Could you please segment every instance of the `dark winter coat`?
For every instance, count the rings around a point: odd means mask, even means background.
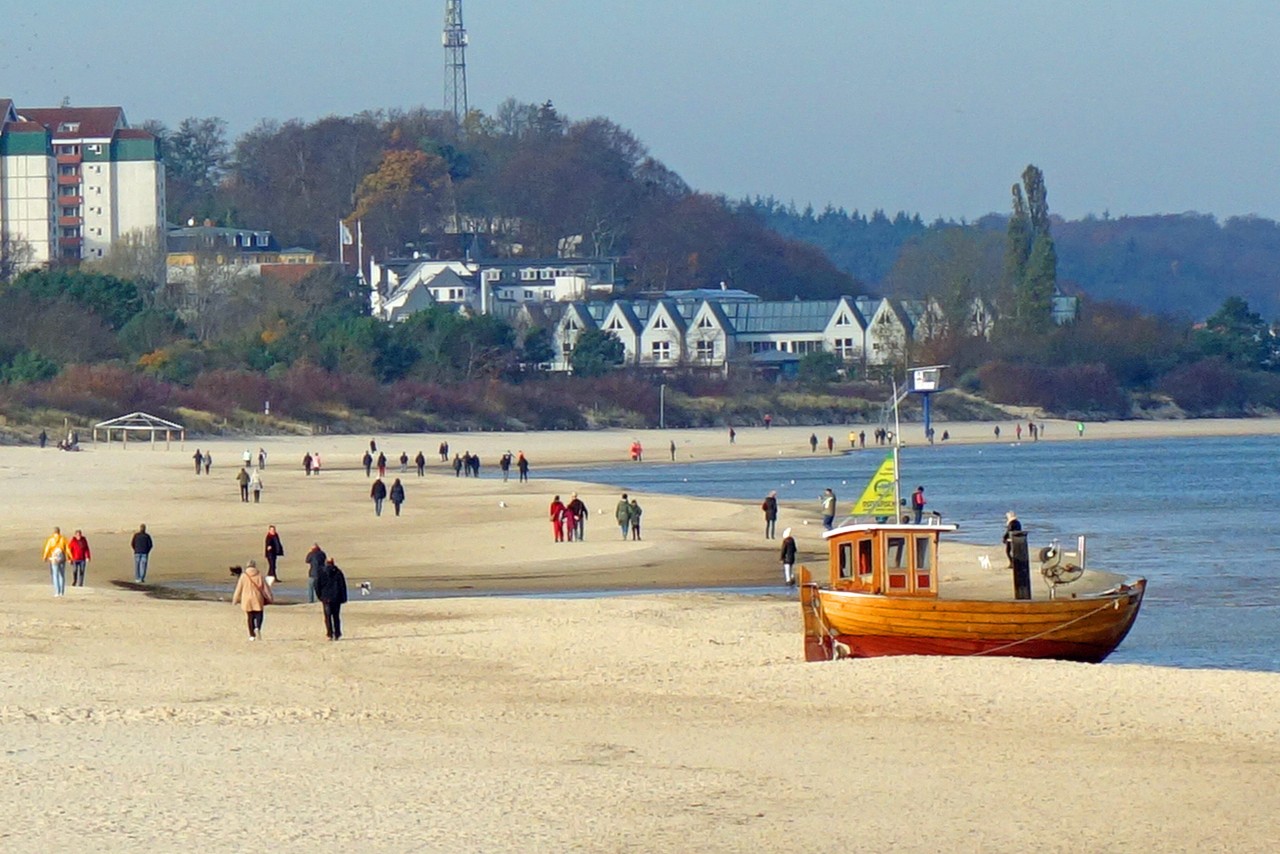
[[[285,554],[281,541],[277,533],[267,533],[265,540],[264,555],[269,558],[272,557],[279,557]]]
[[[403,503],[405,499],[405,491],[403,485],[397,480],[392,486],[389,493],[389,497],[392,503],[397,505]]]
[[[387,496],[387,487],[381,479],[374,480],[371,490],[371,498],[375,500],[385,499]]]
[[[134,554],[149,554],[153,547],[153,542],[151,537],[147,532],[135,532],[131,540],[131,546]]]
[[[336,564],[329,563],[321,569],[315,583],[315,593],[319,601],[332,604],[340,604],[348,601],[348,594],[345,576]]]
[[[780,556],[783,563],[790,564],[794,564],[797,552],[797,548],[796,543],[793,537],[785,537],[782,543]]]
[[[315,547],[306,555],[306,561],[309,566],[308,578],[317,579],[324,568],[327,558],[326,554],[321,548]]]

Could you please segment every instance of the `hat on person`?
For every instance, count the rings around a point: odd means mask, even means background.
[[[791,536],[792,528],[789,527],[784,529],[783,534],[784,539]]]
[[[1006,520],[1011,521],[1017,518],[1014,511],[1008,511],[1006,514]]]

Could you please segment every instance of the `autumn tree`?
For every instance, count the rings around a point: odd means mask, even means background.
[[[179,222],[214,216],[217,208],[214,198],[225,172],[230,156],[230,147],[226,136],[227,122],[217,117],[202,118],[189,117],[182,120],[177,128],[170,132],[161,125],[152,125],[151,130],[160,138],[166,171],[166,206],[170,217]]]
[[[439,156],[414,149],[385,151],[377,170],[367,175],[357,188],[355,209],[348,218],[348,222],[362,221],[366,240],[381,253],[394,253],[409,245],[416,245],[424,232],[440,229],[448,206],[449,177],[447,163]]]

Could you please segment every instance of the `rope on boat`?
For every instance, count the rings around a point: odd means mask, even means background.
[[[1095,609],[1057,626],[1031,636],[1024,638],[987,650],[970,653],[969,657],[994,654],[1046,636],[1066,628],[1080,621],[1088,618],[1108,608],[1119,609],[1121,600],[1117,598],[1101,605]]]

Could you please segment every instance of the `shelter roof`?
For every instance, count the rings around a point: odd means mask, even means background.
[[[95,428],[107,428],[146,431],[166,429],[171,430],[184,430],[185,428],[181,425],[141,411],[135,412],[100,422],[94,425]]]

